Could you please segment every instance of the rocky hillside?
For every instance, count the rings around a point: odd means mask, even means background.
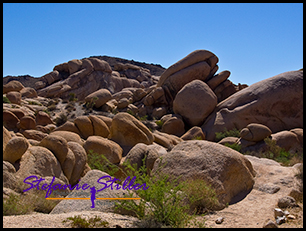
[[[96,169],[97,163],[115,166],[120,169],[116,176],[121,179],[126,173],[125,163],[136,164],[137,168],[144,167],[151,178],[162,173],[183,182],[198,180],[209,185],[216,195],[215,203],[211,205],[203,204],[196,206],[199,212],[215,210],[221,215],[243,211],[252,204],[254,214],[259,214],[260,209],[266,211],[263,217],[256,216],[254,221],[246,223],[247,214],[240,214],[246,219],[239,219],[226,227],[240,227],[277,226],[291,219],[299,221],[300,213],[288,219],[289,212],[273,217],[273,208],[300,208],[303,195],[303,70],[281,73],[249,86],[242,84],[236,85],[229,80],[230,71],[224,70],[217,74],[219,58],[212,52],[205,50],[195,50],[165,70],[159,66],[103,56],[71,60],[55,66],[52,71],[37,79],[34,85],[28,86],[20,81],[13,80],[3,84],[3,176],[4,198],[10,195],[27,196],[23,191],[27,185],[22,182],[28,176],[44,177],[47,183],[66,185],[88,184],[99,189],[98,179],[108,173]],[[72,203],[70,198],[86,197],[90,198],[93,192],[88,188],[81,191],[66,189],[53,191],[67,198],[48,211],[51,215],[74,212],[92,211],[114,212],[114,201],[96,202],[96,208],[91,208],[91,200],[77,200]],[[96,198],[121,197],[125,196],[125,190],[116,190],[107,189],[97,192]],[[191,201],[183,201],[189,206],[194,206]],[[94,152],[98,159],[91,160]],[[259,199],[269,202],[262,205]],[[120,213],[130,216],[125,210]],[[262,220],[270,217],[270,221]],[[152,203],[157,201],[146,201]]]
[[[90,56],[90,58],[96,58],[108,62],[111,67],[114,68],[114,66],[118,63],[126,64],[127,63],[141,67],[148,69],[152,75],[160,76],[165,70],[165,68],[158,64],[152,64],[154,63],[149,64],[144,62],[138,62],[133,60],[129,60],[116,57],[104,56]],[[13,80],[16,80],[20,82],[26,87],[30,87],[34,88],[36,82],[40,80],[40,77],[34,77],[29,75],[13,76],[9,76],[11,75],[3,77],[3,85]]]

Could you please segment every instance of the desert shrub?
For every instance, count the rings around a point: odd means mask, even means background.
[[[7,103],[11,104],[10,100],[5,96],[3,96],[3,103]]]
[[[159,129],[161,129],[163,124],[163,122],[164,121],[158,120],[154,122],[157,124],[157,125]]]
[[[60,113],[62,114],[58,114],[60,115],[56,118],[55,119],[56,126],[60,126],[66,122],[67,121],[67,117],[64,113]]]
[[[37,101],[28,101],[28,104],[31,105],[37,105],[42,106],[42,104],[40,103],[35,102]]]
[[[123,164],[124,171],[118,166],[109,162],[105,156],[89,151],[88,156],[88,163],[91,168],[100,170],[114,176],[119,170],[126,177],[137,177],[135,182],[141,185],[145,183],[148,188],[145,190],[137,190],[136,193],[142,199],[138,200],[121,200],[115,203],[117,211],[124,210],[128,210],[142,220],[140,227],[186,227],[191,224],[194,213],[201,213],[212,208],[215,203],[218,203],[215,192],[211,187],[201,180],[193,180],[179,183],[178,179],[170,179],[169,175],[163,174],[157,170],[153,176],[147,170],[144,163],[141,168],[137,168],[136,164],[133,166],[127,162]],[[133,192],[131,191],[125,194],[125,197],[134,197]],[[204,226],[204,222],[195,226]],[[145,163],[145,157],[142,161]]]
[[[241,147],[242,149],[241,145],[240,145],[236,143],[231,144],[227,143],[223,144],[228,147],[233,149],[234,150],[239,151],[237,152],[241,152]]]
[[[73,101],[71,102],[77,101],[77,98],[75,97],[75,93],[69,93],[69,100],[68,98],[69,102]]]
[[[71,228],[107,228],[109,224],[107,221],[102,221],[102,219],[100,217],[96,216],[87,220],[79,215],[78,216],[70,217],[69,217],[62,221],[62,223],[70,222]]]
[[[189,208],[187,204],[183,204],[183,200],[185,195],[182,191],[184,184],[178,184],[178,180],[170,180],[169,175],[162,175],[158,170],[156,175],[150,176],[146,173],[146,169],[143,165],[138,171],[130,165],[126,165],[129,170],[128,175],[136,176],[136,183],[143,184],[144,182],[150,187],[145,190],[138,190],[137,194],[141,199],[136,201],[132,200],[123,200],[116,203],[116,209],[124,209],[135,213],[139,219],[143,219],[147,221],[145,222],[152,221],[149,223],[158,224],[162,226],[179,227],[186,227],[192,217],[188,213]],[[126,197],[131,197],[134,195],[130,191]]]
[[[266,158],[272,159],[286,166],[293,165],[296,163],[301,162],[303,162],[303,152],[291,153],[282,148],[277,145],[276,146],[276,141],[271,139],[268,137],[269,138],[265,138],[264,141],[267,145],[267,149],[264,152],[260,153],[260,156]]]
[[[240,137],[240,130],[239,130],[235,128],[231,130],[224,129],[224,132],[217,132],[215,133],[216,137],[215,136],[215,141],[218,142],[224,138],[227,137]]]
[[[191,179],[190,181],[186,181],[185,186],[182,190],[186,195],[189,201],[191,212],[197,214],[202,214],[208,211],[209,211],[213,210],[214,206],[218,205],[219,204],[218,200],[217,195],[214,189],[202,179]]]
[[[115,175],[120,169],[117,165],[113,164],[103,155],[96,153],[91,150],[90,149],[87,155],[87,162],[91,169],[96,169],[107,173],[112,176],[116,176]]]
[[[15,215],[28,214],[34,211],[36,212],[45,213],[50,213],[52,210],[60,201],[54,200],[46,200],[44,191],[35,191],[33,192],[20,195],[10,194],[8,199],[4,200],[3,201],[3,215]]]

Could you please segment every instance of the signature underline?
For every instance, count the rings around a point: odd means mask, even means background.
[[[51,200],[91,200],[91,198],[46,198],[44,199]],[[138,200],[142,198],[140,198],[94,198],[97,200]]]

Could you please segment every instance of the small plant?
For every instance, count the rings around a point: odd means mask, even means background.
[[[109,227],[109,223],[106,221],[102,221],[102,219],[100,217],[96,216],[87,220],[79,215],[78,216],[70,217],[69,217],[62,221],[62,223],[65,223],[70,221],[71,228],[105,228]]]
[[[148,115],[143,115],[145,116],[139,117],[140,122],[141,121],[146,121],[148,119]]]
[[[203,140],[202,136],[196,136],[191,140]]]
[[[261,157],[263,157],[275,160],[278,162],[279,162],[286,166],[292,165],[298,162],[302,162],[303,160],[303,153],[301,152],[295,153],[291,153],[282,148],[277,145],[276,146],[276,141],[271,139],[268,137],[269,138],[265,138],[264,140],[267,145],[267,150],[261,153]]]
[[[10,100],[5,96],[3,96],[3,103],[7,103],[11,104]]]
[[[193,217],[191,214],[202,213],[212,208],[218,201],[214,190],[202,180],[192,180],[189,182],[179,182],[179,178],[171,180],[169,175],[164,174],[157,170],[153,176],[145,166],[145,157],[143,160],[143,165],[139,167],[136,163],[133,167],[128,161],[123,164],[124,171],[116,165],[109,162],[105,156],[89,151],[88,156],[88,164],[93,169],[98,169],[107,173],[113,177],[119,170],[124,176],[122,177],[133,176],[137,177],[135,183],[141,184],[145,183],[150,187],[145,190],[137,190],[137,194],[141,199],[136,201],[134,200],[121,200],[115,203],[115,209],[119,211],[122,210],[129,211],[138,217],[141,221],[141,226],[148,227],[188,227]],[[133,191],[129,191],[124,197],[134,197]],[[204,222],[200,223],[194,223],[194,225],[204,227]],[[162,168],[161,164],[158,168]],[[122,180],[118,182],[120,184]]]
[[[28,213],[30,207],[25,204],[19,202],[21,201],[21,197],[20,195],[10,194],[7,200],[3,199],[3,214],[4,216],[13,215],[17,215],[24,214]]]
[[[219,204],[217,196],[215,190],[202,179],[193,179],[184,183],[186,183],[186,184],[182,191],[185,193],[189,201],[192,213],[198,214],[202,214],[214,208],[214,206]]]
[[[217,132],[215,133],[216,137],[215,136],[215,141],[218,142],[224,138],[227,137],[240,137],[240,130],[239,130],[235,128],[231,130],[227,130],[225,127],[224,132]]]
[[[228,147],[233,149],[234,150],[235,150],[239,152],[241,152],[241,147],[242,149],[241,145],[240,145],[236,143],[231,144],[229,143],[225,143],[224,145]]]
[[[95,104],[95,102],[99,99],[96,97],[94,97],[90,99],[90,101],[85,104],[86,109],[93,109],[93,108]]]
[[[157,125],[159,129],[161,129],[163,125],[164,122],[162,120],[158,120],[154,122],[157,124]]]
[[[42,106],[42,104],[40,103],[35,102],[37,101],[28,101],[28,104],[31,105],[37,105]]]
[[[69,102],[73,102],[78,100],[77,99],[75,96],[75,93],[69,93]]]
[[[97,169],[103,172],[107,172],[109,175],[113,176],[119,171],[120,171],[119,167],[113,164],[103,155],[96,153],[91,150],[90,149],[87,155],[87,162],[91,169]]]
[[[50,213],[59,201],[50,200],[46,200],[45,197],[45,193],[42,191],[38,191],[34,193],[30,193],[19,195],[10,194],[8,199],[4,200],[3,201],[3,214],[6,215],[16,215],[27,214],[33,212]]]
[[[60,126],[64,124],[67,120],[67,116],[63,113],[60,113],[62,114],[58,114],[60,115],[56,118],[55,119],[56,126]]]

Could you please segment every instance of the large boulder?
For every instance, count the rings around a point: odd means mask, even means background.
[[[6,187],[14,190],[18,189],[18,184],[17,179],[15,175],[16,171],[15,167],[11,163],[7,161],[3,161],[3,187]]]
[[[100,136],[107,138],[109,134],[110,133],[109,128],[105,122],[100,118],[98,116],[90,115],[87,117],[91,120],[93,127],[93,135]]]
[[[78,143],[73,141],[69,141],[68,144],[69,149],[73,152],[75,159],[75,164],[72,173],[71,172],[70,183],[73,185],[77,183],[80,178],[82,174],[84,169],[87,162],[87,154],[83,146]]]
[[[77,127],[80,132],[80,136],[85,139],[86,139],[94,134],[93,126],[91,120],[86,116],[78,116],[74,121],[75,126]]]
[[[36,122],[34,118],[31,116],[27,115],[23,117],[19,120],[21,121],[17,124],[21,129],[27,130],[30,129],[35,129],[36,127]]]
[[[137,144],[137,143],[152,144],[154,140],[153,134],[151,132],[144,124],[139,121],[133,116],[125,112],[120,112],[113,117],[112,123],[110,131],[110,139],[114,140],[114,141],[123,146],[127,146],[131,147]]]
[[[273,133],[284,130],[289,130],[295,128],[303,128],[303,70],[293,71],[283,73],[256,83],[237,92],[218,104],[217,106],[201,127],[206,134],[207,140],[215,140],[215,132],[223,132],[224,129],[231,130],[235,128],[237,129],[241,129],[252,123],[257,123],[262,124],[270,128]]]
[[[61,165],[63,164],[65,160],[69,150],[68,145],[66,139],[60,136],[51,134],[47,136],[40,141],[39,146],[45,147],[46,148],[50,150],[59,161]]]
[[[50,124],[54,124],[54,123],[50,117],[51,116],[47,113],[43,111],[38,111],[36,115],[35,122],[36,120],[36,125],[40,125],[44,126]]]
[[[194,80],[198,79],[204,81],[210,78],[216,72],[218,68],[217,63],[219,58],[211,52],[206,50],[197,50],[192,52],[188,55],[174,64],[169,67],[161,76],[158,83],[157,82],[157,87],[162,87],[165,93],[166,99],[169,105],[172,105],[173,100],[178,91],[179,91],[188,83]]]
[[[37,98],[38,95],[37,94],[36,90],[34,88],[30,87],[27,87],[23,88],[20,92],[21,96],[24,98]]]
[[[3,112],[3,125],[6,129],[11,130],[17,131],[18,129],[17,130],[17,125],[20,121],[18,117],[13,113],[11,111],[5,110]]]
[[[60,163],[50,150],[44,147],[36,146],[30,146],[21,158],[20,163],[20,168],[16,173],[16,177],[22,180],[29,176],[33,175],[37,175],[42,177],[49,176],[55,176],[63,181],[68,184],[68,180],[63,173]]]
[[[93,211],[114,212],[115,204],[115,200],[104,200],[96,199],[94,202],[95,206],[93,209],[91,200],[74,200],[72,203],[71,200],[63,200],[54,207],[50,214],[55,214],[66,213],[76,211]],[[94,187],[98,190],[103,188],[103,184],[111,184],[106,182],[109,178],[98,180],[104,176],[108,176],[108,174],[104,172],[97,170],[92,170],[87,172],[85,176],[77,184],[82,187],[84,184],[86,189],[85,190],[81,189],[77,190],[76,187],[71,193],[70,192],[66,198],[91,198],[92,193],[91,192],[91,187]],[[98,198],[123,198],[125,194],[131,193],[129,190],[124,190],[121,188],[117,190],[116,184],[114,182],[112,188],[109,187],[98,192],[96,192],[95,197]],[[138,197],[134,193],[132,197]],[[96,182],[99,180],[100,183]],[[91,186],[87,188],[86,186]],[[112,190],[114,188],[116,190]]]
[[[88,103],[94,103],[94,106],[97,108],[101,107],[103,105],[108,101],[111,99],[112,99],[112,94],[108,91],[110,90],[105,89],[101,89],[92,93],[85,97],[85,102]]]
[[[249,160],[237,151],[216,143],[202,140],[193,140],[191,141],[184,141],[178,144],[169,152],[160,159],[156,160],[152,171],[153,175],[157,171],[167,174],[174,178],[180,177],[178,181],[184,181],[194,179],[201,179],[212,186],[215,190],[220,204],[214,209],[223,209],[226,205],[239,197],[244,196],[253,188],[255,172]]]
[[[7,93],[6,96],[8,99],[12,104],[16,104],[20,105],[21,103],[21,93],[17,91],[11,91]]]
[[[22,157],[23,154],[25,153],[29,146],[30,146],[28,140],[23,137],[13,137],[13,138],[9,140],[4,150],[3,155],[3,160],[7,161],[13,164]]]
[[[84,142],[79,135],[73,132],[67,131],[54,131],[50,133],[50,134],[62,137],[68,142],[72,141],[81,144],[79,145],[83,145]]]
[[[271,130],[266,126],[261,124],[253,123],[249,124],[248,124],[246,128],[242,129],[240,132],[240,137],[248,141],[258,142],[268,137],[272,134]]]
[[[191,126],[197,126],[202,125],[207,117],[214,109],[217,104],[217,97],[207,84],[200,80],[194,80],[183,87],[177,94],[173,102],[173,109],[174,113],[181,115],[186,123]]]
[[[9,141],[12,137],[9,131],[3,126],[3,153],[4,151],[6,146]]]
[[[162,125],[161,132],[178,136],[180,136],[185,133],[185,125],[182,118],[179,114],[167,114],[162,117],[160,121],[161,121]]]
[[[122,149],[118,144],[112,141],[102,137],[98,136],[90,136],[86,141],[83,146],[87,154],[91,152],[96,153],[100,155],[104,155],[110,162],[115,164],[120,162],[122,155],[123,150]]]
[[[20,82],[16,80],[13,80],[8,83],[4,85],[3,86],[3,94],[5,94],[12,91],[18,91],[18,92],[25,87]]]
[[[276,145],[286,150],[291,152],[302,151],[303,147],[300,142],[297,135],[293,132],[289,131],[281,131],[271,135],[273,141],[274,140],[276,143]]]
[[[154,165],[155,160],[161,156],[167,153],[167,150],[161,146],[156,144],[148,145],[141,143],[139,143],[134,146],[129,152],[125,158],[123,163],[128,163],[132,165],[133,167],[136,163],[136,169],[138,170],[141,166],[145,166],[147,170],[147,173],[151,171]]]

